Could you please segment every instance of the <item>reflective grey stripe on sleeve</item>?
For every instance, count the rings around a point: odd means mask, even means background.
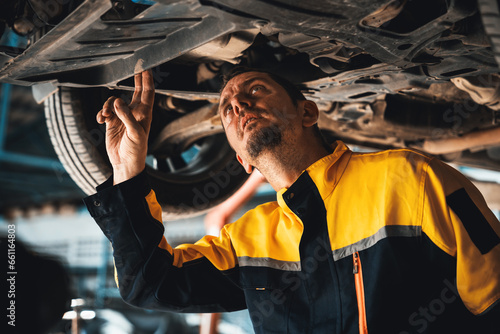
[[[390,226],[385,226],[380,229],[374,234],[355,243],[350,245],[333,251],[333,259],[336,261],[345,257],[350,256],[356,252],[361,251],[373,246],[379,241],[388,237],[417,237],[421,236],[421,226],[410,226],[392,225],[388,225]]]
[[[300,261],[283,261],[270,258],[254,258],[252,257],[245,256],[241,257],[238,257],[239,267],[251,266],[260,267],[265,267],[282,270],[291,271],[301,271],[301,266]]]

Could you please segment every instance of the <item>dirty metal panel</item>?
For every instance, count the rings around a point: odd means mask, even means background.
[[[56,81],[61,83],[68,82],[77,85],[112,85],[119,81],[131,76],[138,71],[158,65],[185,53],[215,38],[235,30],[236,24],[228,20],[222,20],[205,12],[205,8],[195,1],[165,4],[157,4],[149,8],[131,20],[122,20],[105,21],[100,17],[110,9],[112,3],[108,0],[87,0],[61,23],[0,71],[0,81],[21,84],[30,84],[34,82]]]
[[[6,82],[21,83],[17,81],[21,76],[34,75],[53,70],[53,64],[47,61],[48,56],[64,45],[72,44],[71,39],[93,24],[102,15],[112,7],[110,1],[104,0],[88,0],[81,5],[60,24],[49,32],[23,53],[2,69],[0,77],[0,81]]]

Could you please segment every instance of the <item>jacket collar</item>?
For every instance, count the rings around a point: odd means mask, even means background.
[[[332,154],[326,156],[320,159],[311,165],[304,171],[302,173],[307,172],[315,184],[323,200],[325,200],[333,191],[338,183],[344,172],[350,159],[352,152],[342,141],[337,141],[331,146],[334,150]],[[284,196],[287,196],[288,188],[283,188],[277,192],[277,200],[280,207],[289,211],[288,207],[284,200]]]

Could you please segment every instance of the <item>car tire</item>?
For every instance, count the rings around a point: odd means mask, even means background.
[[[96,88],[83,89],[62,87],[45,101],[45,112],[50,138],[57,154],[66,171],[83,191],[89,195],[96,193],[95,188],[112,175],[112,169],[105,151],[105,127],[97,123],[95,119],[96,112],[100,110],[109,93],[106,89]],[[182,169],[165,171],[149,164],[146,169],[150,183],[163,210],[163,220],[174,220],[199,215],[225,200],[242,185],[248,176],[238,162],[224,135],[218,134],[205,137],[197,142],[198,152]]]

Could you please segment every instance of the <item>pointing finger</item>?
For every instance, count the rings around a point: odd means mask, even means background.
[[[131,105],[136,105],[140,103],[141,101],[141,97],[143,89],[142,78],[142,73],[138,73],[140,74],[135,74],[134,79],[134,85],[135,87],[131,103]]]
[[[142,89],[141,102],[144,104],[148,106],[152,106],[154,102],[154,95],[155,91],[154,84],[154,80],[153,75],[151,70],[147,70],[147,71],[142,72]]]

